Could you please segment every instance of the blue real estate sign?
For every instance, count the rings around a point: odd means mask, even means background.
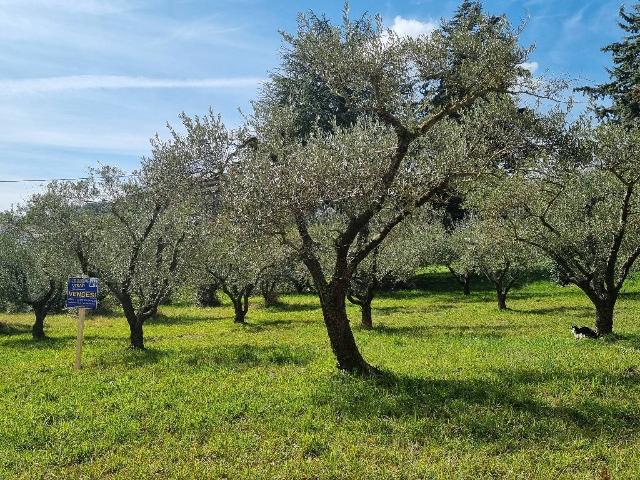
[[[97,309],[98,284],[98,278],[80,277],[71,277],[68,279],[67,300],[66,304],[67,308],[76,308]]]

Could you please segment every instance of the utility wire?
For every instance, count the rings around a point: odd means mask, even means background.
[[[92,177],[79,177],[77,178],[61,178],[39,179],[16,179],[14,180],[0,179],[0,183],[39,183],[43,182],[64,181],[71,181],[88,180]],[[128,174],[124,174],[122,175],[118,175],[119,178],[131,177],[136,175]]]
[[[81,177],[79,178],[66,178],[44,179],[27,179],[5,180],[0,180],[0,183],[17,183],[40,182],[63,181],[70,181],[85,180],[90,177]]]

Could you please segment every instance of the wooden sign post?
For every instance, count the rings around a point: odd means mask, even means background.
[[[97,309],[98,278],[80,277],[70,277],[68,281],[67,294],[67,300],[66,304],[68,308],[78,308],[77,331],[76,349],[75,362],[74,366],[76,370],[81,370],[81,359],[84,336],[84,326],[87,309]]]
[[[86,309],[84,308],[78,308],[77,331],[76,351],[75,364],[75,369],[80,371],[81,367],[81,360],[82,350],[84,335],[84,328]]]

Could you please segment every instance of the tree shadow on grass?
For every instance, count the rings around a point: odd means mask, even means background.
[[[288,303],[282,302],[276,305],[267,307],[263,307],[263,309],[268,312],[300,312],[313,311],[320,310],[320,305],[317,303]]]
[[[475,338],[499,338],[505,336],[505,331],[511,331],[522,328],[509,325],[494,325],[462,326],[438,325],[393,326],[389,326],[384,324],[378,324],[370,331],[391,336],[414,337],[451,336]]]
[[[225,316],[217,316],[181,314],[176,316],[171,316],[160,313],[158,315],[146,321],[144,326],[155,325],[187,325],[222,320],[229,318]],[[213,311],[219,308],[219,307],[202,308],[203,312]]]
[[[306,365],[315,358],[315,354],[308,349],[290,347],[285,345],[261,346],[243,344],[235,345],[168,350],[153,348],[147,348],[143,350],[117,350],[102,354],[91,362],[92,366],[100,368],[125,367],[142,367],[161,363],[168,365],[173,369],[185,368],[189,369],[206,368],[240,370],[271,365],[277,366],[292,365]]]
[[[619,298],[619,299],[628,300],[640,300],[640,291],[624,291],[620,293]]]
[[[309,348],[294,347],[283,345],[259,346],[247,344],[234,345],[192,349],[179,354],[178,362],[188,367],[239,368],[251,368],[272,365],[295,365],[300,366],[308,364],[315,358],[315,354]]]
[[[266,330],[273,329],[288,329],[292,328],[297,324],[305,323],[307,322],[292,320],[294,319],[271,319],[267,320],[261,320],[257,322],[248,322],[239,326],[247,331],[253,333],[257,333],[262,332]]]
[[[375,303],[373,308],[374,314],[377,313],[384,316],[394,315],[399,313],[408,314],[422,313],[433,314],[459,308],[459,305],[450,303],[444,303],[440,304],[436,303],[431,305],[417,307],[411,306],[407,307],[399,306],[386,306],[376,307]]]
[[[384,372],[379,378],[363,379],[337,373],[328,383],[319,388],[313,400],[318,407],[330,409],[337,418],[348,418],[372,422],[371,428],[388,429],[388,419],[395,419],[394,424],[405,420],[412,423],[418,422],[422,429],[402,431],[412,437],[406,440],[418,442],[422,440],[432,441],[434,437],[457,437],[482,441],[519,444],[528,439],[535,440],[542,438],[572,438],[578,432],[586,436],[616,438],[621,434],[640,437],[640,414],[634,406],[622,407],[595,396],[570,403],[556,404],[536,398],[537,385],[560,380],[561,384],[576,378],[576,373],[556,372],[537,373],[515,369],[498,372],[498,379],[441,379],[419,378]],[[623,372],[604,379],[598,374],[597,382],[624,381]],[[588,384],[596,378],[596,374],[580,375],[579,380]]]
[[[608,342],[615,343],[638,350],[640,350],[640,334],[631,334],[625,333],[619,334],[615,333]]]
[[[53,337],[47,336],[41,339],[35,339],[31,337],[21,336],[17,337],[10,337],[3,342],[5,347],[22,349],[39,350],[54,350],[64,348],[74,342],[75,342],[76,336],[71,336]]]
[[[115,366],[140,367],[159,363],[168,355],[167,351],[151,347],[148,347],[142,350],[127,348],[112,350],[106,353],[102,353],[98,357],[91,359],[91,367],[106,368],[110,368]]]
[[[545,307],[525,309],[512,309],[516,313],[535,315],[545,315],[558,314],[580,318],[593,316],[595,311],[591,308],[583,306],[555,306],[553,307]]]
[[[31,327],[27,325],[21,325],[23,324],[15,325],[11,325],[4,322],[0,322],[0,337],[5,336],[19,335],[31,332]]]

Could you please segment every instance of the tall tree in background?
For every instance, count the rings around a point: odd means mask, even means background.
[[[234,319],[236,323],[244,324],[249,307],[249,298],[262,281],[270,281],[273,268],[277,272],[278,266],[286,262],[282,246],[273,239],[253,235],[251,231],[245,228],[227,216],[221,215],[206,226],[205,237],[198,253],[199,278],[212,278],[230,299],[234,308]]]
[[[482,219],[476,216],[455,230],[452,238],[456,243],[459,267],[462,271],[473,271],[486,277],[494,287],[499,310],[507,310],[506,300],[510,291],[524,280],[527,275],[533,271],[536,265],[538,256],[531,246],[519,241],[512,235],[508,225],[498,218]]]
[[[619,26],[626,33],[621,41],[613,43],[603,48],[604,52],[612,53],[614,67],[608,70],[611,81],[600,85],[584,87],[577,89],[590,95],[594,101],[610,100],[610,104],[595,106],[595,113],[602,120],[609,120],[629,126],[635,126],[640,128],[640,3],[637,3],[628,10],[623,6],[620,10],[620,19]]]
[[[184,253],[194,232],[189,228],[189,216],[178,206],[172,205],[168,197],[151,190],[139,176],[125,176],[117,170],[106,167],[84,180],[50,185],[46,194],[34,196],[34,204],[41,224],[47,224],[58,236],[55,241],[64,255],[75,258],[83,274],[99,278],[121,305],[130,329],[130,346],[139,350],[144,348],[143,324],[157,313],[158,307],[181,278],[180,274],[185,258]]]

